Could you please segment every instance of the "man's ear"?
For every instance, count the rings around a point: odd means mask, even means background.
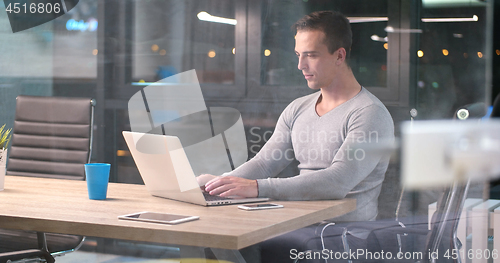
[[[345,48],[342,47],[338,49],[337,52],[336,64],[338,65],[342,64],[345,60],[346,58],[346,54],[347,56]]]

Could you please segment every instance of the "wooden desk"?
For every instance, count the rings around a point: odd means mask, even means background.
[[[251,211],[240,210],[234,205],[214,207],[205,207],[151,196],[143,185],[137,185],[110,183],[108,189],[108,200],[88,200],[86,182],[78,181],[6,176],[5,183],[5,190],[0,192],[0,227],[5,228],[69,234],[150,242],[237,250],[290,231],[298,229],[323,220],[344,214],[355,209],[355,200],[319,201],[277,201],[286,208],[278,209]],[[199,220],[176,225],[169,225],[121,220],[117,216],[141,211],[160,212],[200,216]]]

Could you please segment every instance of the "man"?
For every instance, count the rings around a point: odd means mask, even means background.
[[[347,61],[352,43],[352,34],[348,19],[338,12],[323,11],[310,14],[297,21],[292,28],[296,31],[295,40],[295,52],[298,57],[298,67],[307,81],[309,88],[320,91],[297,99],[290,103],[280,116],[273,135],[255,157],[233,171],[217,177],[210,175],[201,175],[198,182],[204,183],[206,191],[213,195],[252,197],[267,197],[278,200],[312,200],[354,198],[358,201],[356,210],[338,218],[332,219],[336,222],[374,220],[377,215],[377,201],[388,164],[388,158],[368,155],[356,148],[354,144],[368,142],[375,143],[381,140],[393,139],[394,129],[392,118],[383,104],[373,95],[357,82]],[[274,177],[292,161],[291,155],[299,161],[300,174],[290,175],[286,178]]]

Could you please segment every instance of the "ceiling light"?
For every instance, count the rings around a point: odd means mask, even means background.
[[[387,26],[384,30],[389,33],[421,33],[423,32],[422,29],[410,29],[394,28],[391,26]]]
[[[474,17],[468,18],[421,18],[422,22],[474,22],[478,21],[478,16],[476,15],[472,16]]]
[[[375,22],[388,21],[388,17],[348,17],[349,22],[352,23],[358,23],[371,22]]]
[[[237,24],[237,23],[236,19],[232,19],[214,16],[213,16],[208,13],[204,11],[197,13],[197,15],[198,19],[204,21],[220,23],[235,25]]]
[[[380,37],[377,35],[372,35],[371,38],[374,41],[384,42],[388,42],[388,37],[383,37],[385,38]]]

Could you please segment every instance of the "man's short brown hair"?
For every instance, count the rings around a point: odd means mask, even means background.
[[[351,49],[352,41],[352,33],[349,21],[344,15],[339,12],[333,11],[318,11],[305,16],[296,22],[292,27],[295,34],[299,31],[304,30],[306,31],[311,30],[319,30],[325,33],[325,44],[327,45],[329,53],[333,54],[337,50],[342,47],[345,49],[348,57]]]

